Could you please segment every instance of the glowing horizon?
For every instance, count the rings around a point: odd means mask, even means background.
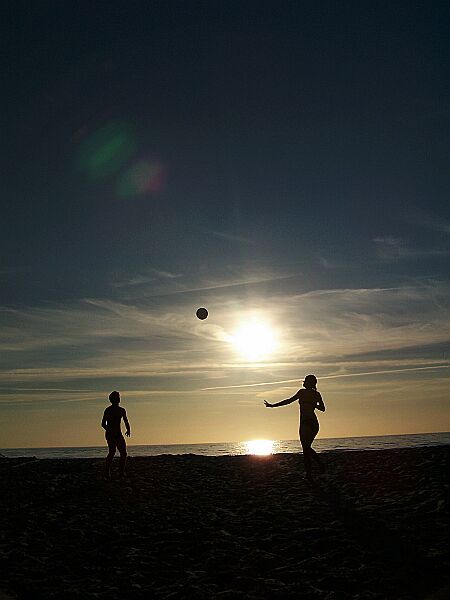
[[[274,402],[290,396],[301,386],[304,375],[315,372],[327,409],[320,419],[320,436],[329,438],[439,431],[449,418],[447,364],[440,348],[447,335],[447,327],[429,303],[429,288],[331,290],[299,295],[293,290],[290,296],[277,291],[279,280],[274,281],[274,290],[251,311],[254,301],[245,300],[249,289],[260,284],[248,284],[243,290],[233,287],[200,292],[137,300],[127,295],[134,286],[114,288],[117,300],[94,298],[48,306],[4,310],[3,356],[11,361],[0,370],[0,408],[8,427],[3,431],[0,447],[95,446],[105,443],[99,423],[111,389],[119,389],[132,426],[131,444],[166,444],[262,439],[291,440],[298,436],[298,407],[294,405],[270,411],[264,408],[263,399]],[[255,320],[255,313],[279,344],[260,362],[250,360],[230,340],[230,333]],[[180,277],[159,271],[162,290],[180,286]],[[199,321],[194,314],[197,306],[205,304],[211,310],[207,320]],[[433,290],[436,301],[443,302],[448,289],[437,283]],[[401,314],[405,324],[392,329],[390,315]],[[184,281],[185,288],[206,287],[209,282]],[[155,292],[155,283],[140,283],[140,297],[145,286]],[[357,331],[362,320],[365,324],[364,339]],[[245,353],[254,350],[243,336]],[[26,358],[39,351],[40,362]],[[435,346],[437,351],[432,355],[422,350]],[[73,347],[87,352],[74,356]],[[424,323],[424,327],[410,326],[409,322]],[[242,299],[240,308],[234,305],[238,296]]]

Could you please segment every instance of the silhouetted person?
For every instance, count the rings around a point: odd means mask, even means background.
[[[311,446],[319,430],[319,423],[315,411],[316,408],[321,411],[325,411],[325,406],[320,393],[316,390],[317,380],[314,375],[307,375],[303,382],[303,387],[292,397],[274,404],[264,401],[266,407],[272,408],[287,405],[298,400],[300,408],[300,419],[299,436],[303,451],[304,460],[306,475],[308,479],[312,479],[312,458],[316,461],[322,473],[324,468],[318,454],[313,450]]]
[[[120,400],[120,393],[114,390],[108,397],[112,405],[105,409],[101,424],[105,431],[105,437],[108,444],[109,452],[106,459],[105,472],[105,477],[110,478],[111,465],[117,448],[119,451],[120,455],[119,470],[121,478],[124,474],[127,455],[126,443],[121,430],[121,420],[123,419],[126,429],[126,435],[130,437],[130,425],[124,408],[119,406]]]

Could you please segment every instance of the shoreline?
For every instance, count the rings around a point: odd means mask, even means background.
[[[127,479],[117,480],[117,460],[113,467],[113,481],[102,480],[103,458],[0,459],[0,473],[6,493],[0,498],[0,568],[3,575],[0,589],[16,600],[46,599],[65,600],[143,598],[249,598],[298,598],[326,600],[423,598],[429,600],[448,597],[450,589],[450,563],[446,538],[449,527],[450,445],[404,449],[332,451],[322,453],[327,463],[327,473],[311,484],[305,480],[301,453],[283,453],[265,456],[243,455],[238,456],[166,455],[129,458]]]

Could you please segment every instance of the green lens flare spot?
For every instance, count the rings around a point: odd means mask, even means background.
[[[136,151],[136,142],[127,124],[115,122],[109,124],[98,130],[82,143],[79,150],[79,164],[82,170],[86,172],[89,178],[95,180],[103,178],[114,173],[126,163]]]

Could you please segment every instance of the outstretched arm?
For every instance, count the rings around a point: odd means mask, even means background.
[[[265,400],[264,401],[266,407],[271,408],[283,406],[290,404],[297,400],[299,397],[299,392],[298,392],[292,397],[273,404],[269,403]]]
[[[123,417],[124,422],[126,427],[126,436],[130,437],[130,426],[126,413],[125,409],[122,410],[124,410]]]
[[[319,397],[316,404],[316,408],[321,411],[324,412],[325,412],[325,406],[322,398],[319,392],[318,395]]]

